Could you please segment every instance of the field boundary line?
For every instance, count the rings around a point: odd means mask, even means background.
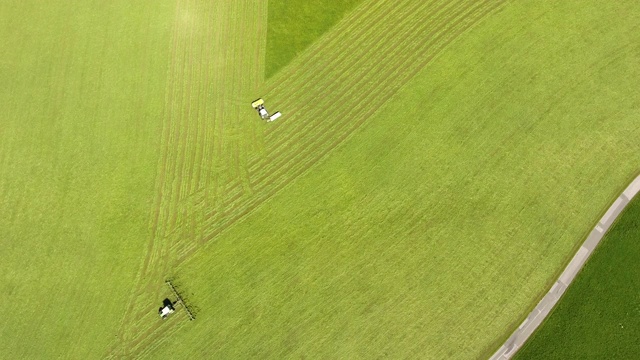
[[[615,221],[631,201],[640,191],[640,175],[638,175],[614,201],[592,230],[557,280],[542,299],[502,346],[491,356],[490,360],[504,360],[511,359],[530,337],[551,312],[572,282],[584,266],[591,255]]]

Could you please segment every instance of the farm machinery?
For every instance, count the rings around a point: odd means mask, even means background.
[[[276,113],[270,115],[268,111],[266,109],[264,105],[264,100],[261,98],[255,101],[251,104],[253,108],[257,111],[261,119],[268,121],[266,122],[271,122],[276,120],[277,119],[281,116],[281,112],[274,112]]]
[[[161,318],[165,319],[176,311],[175,305],[181,304],[184,308],[190,320],[194,320],[195,318],[194,314],[190,307],[186,304],[182,296],[170,280],[166,280],[165,282],[171,290],[176,300],[172,301],[168,298],[164,299],[162,307],[159,308],[158,313]]]

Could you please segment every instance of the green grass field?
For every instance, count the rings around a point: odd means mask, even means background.
[[[637,340],[640,336],[640,300],[639,296],[640,280],[640,270],[637,265],[640,258],[640,198],[636,198],[629,206],[611,229],[553,312],[532,337],[518,353],[515,359],[591,359],[604,358],[627,359],[635,358],[640,351],[640,346]]]
[[[153,204],[153,188],[160,142],[161,123],[156,120],[162,116],[167,50],[163,38],[169,34],[162,21],[173,12],[172,7],[154,6],[126,1],[101,2],[73,1],[42,4],[28,1],[4,1],[0,6],[0,113],[0,292],[5,300],[0,323],[0,359],[68,358],[85,359],[99,357],[111,342],[122,317],[122,304],[130,297],[131,287],[147,242],[149,209]]]
[[[281,0],[270,0],[268,10],[268,27],[266,43],[265,74],[268,79],[286,65],[343,17],[347,13],[363,0],[343,0],[339,1],[323,0],[306,1],[302,0],[289,1]]]
[[[179,0],[161,7],[126,2],[49,4],[43,7],[13,0],[0,5],[0,45],[14,50],[0,54],[0,102],[6,115],[0,130],[0,247],[10,260],[0,262],[0,288],[14,300],[0,327],[0,358],[200,357],[215,358],[412,358],[473,358],[491,354],[533,306],[611,201],[638,170],[640,50],[639,9],[631,2],[570,1],[559,4],[495,1],[362,1],[346,12],[338,6],[310,23],[307,11],[292,11],[285,16],[309,23],[276,29],[272,16],[282,3],[253,0],[226,2]],[[155,313],[163,298],[171,295],[163,280],[172,278],[198,316],[190,323],[183,310],[162,322]],[[285,114],[274,124],[261,123],[249,103],[264,96],[268,109]],[[274,43],[276,56],[269,56],[269,35],[293,39]]]

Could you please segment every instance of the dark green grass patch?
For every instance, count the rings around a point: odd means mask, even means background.
[[[363,0],[316,0],[312,1],[298,0],[269,0],[268,23],[265,75],[268,78],[289,63],[292,59],[343,17],[345,13]]]
[[[533,336],[516,357],[516,359],[625,359],[637,358],[640,350],[640,273],[640,198],[636,198],[609,232],[549,318]]]

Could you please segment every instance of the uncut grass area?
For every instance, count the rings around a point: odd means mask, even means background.
[[[311,1],[299,0],[268,0],[268,28],[266,46],[265,71],[265,77],[269,78],[286,65],[299,53],[303,51],[314,41],[341,19],[345,13],[352,9],[363,0],[342,0],[338,1],[326,0],[315,0]]]
[[[204,250],[174,270],[172,276],[199,309],[198,319],[170,338],[161,339],[146,357],[278,358],[479,358],[491,356],[554,280],[605,209],[638,170],[639,103],[640,53],[637,21],[640,15],[633,2],[610,4],[574,1],[557,4],[511,3],[459,38],[401,89],[363,127],[318,164],[217,237]]]
[[[640,258],[640,198],[636,197],[613,226],[554,310],[514,358],[519,359],[598,359],[602,358],[633,359],[640,353],[640,345],[637,340],[640,336],[640,270],[637,265]]]

